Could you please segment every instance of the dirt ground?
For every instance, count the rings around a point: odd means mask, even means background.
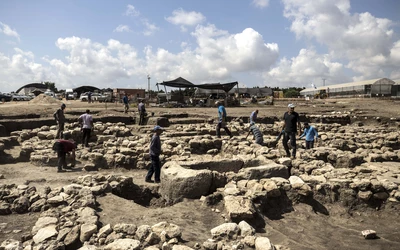
[[[287,108],[288,103],[292,103],[296,104],[296,111],[301,114],[330,114],[333,112],[356,112],[359,117],[365,119],[365,117],[378,117],[385,118],[400,117],[400,100],[384,100],[364,98],[350,99],[319,99],[307,102],[302,99],[281,100],[275,100],[274,105],[265,105],[249,104],[239,107],[226,107],[228,115],[236,117],[241,116],[247,117],[255,109],[259,109],[259,117],[266,116],[273,116],[282,117]],[[84,113],[86,109],[98,112],[98,115],[109,114],[123,114],[123,105],[119,103],[89,103],[72,100],[64,101],[58,101],[54,103],[11,102],[0,104],[0,117],[25,114],[35,114],[44,117],[51,117],[56,109],[58,109],[61,103],[67,104],[66,115],[70,112],[80,112]],[[160,107],[155,107],[151,106],[146,108],[148,112],[154,112],[155,114],[170,113],[187,113],[193,116],[206,116],[213,117],[217,116],[217,110],[213,107],[164,108]],[[137,110],[133,104],[128,115],[130,115]]]
[[[400,249],[400,224],[398,220],[398,211],[389,209],[378,211],[370,210],[349,212],[338,204],[324,204],[330,215],[315,213],[309,205],[303,204],[296,204],[293,212],[284,214],[282,218],[275,220],[264,218],[259,218],[266,224],[264,232],[258,232],[269,237],[273,244],[281,245],[283,249],[375,249]],[[210,229],[225,222],[221,214],[211,211],[211,207],[203,206],[199,200],[187,200],[169,207],[143,207],[131,201],[110,194],[103,197],[98,198],[100,219],[104,225],[109,223],[113,225],[119,222],[151,225],[162,221],[166,221],[179,225],[183,230],[182,239],[192,246],[193,242],[201,243],[211,237]],[[365,121],[365,117],[400,118],[400,101],[365,99],[341,99],[339,100],[318,100],[308,104],[303,101],[291,101],[297,104],[296,112],[307,114],[326,114],[335,111],[358,111]],[[0,180],[0,184],[30,184],[39,190],[45,186],[58,187],[69,184],[80,175],[87,174],[78,167],[75,171],[59,174],[54,167],[40,167],[25,163],[0,165],[0,174],[5,178]],[[40,213],[0,216],[0,242],[10,237],[19,240],[22,235],[30,232]],[[0,104],[0,117],[17,115],[38,114],[44,117],[50,117],[60,104],[44,104],[12,103]],[[289,101],[277,101],[274,106],[267,106],[227,107],[228,116],[249,116],[252,110],[259,108],[259,117],[266,116],[282,116]],[[88,108],[106,114],[123,114],[123,104],[86,103],[75,101],[66,101],[67,106],[66,113],[83,111]],[[148,111],[158,113],[182,113],[187,112],[192,115],[205,116],[212,118],[217,115],[216,108],[184,108],[168,109],[156,107],[147,107]],[[145,170],[136,170],[115,169],[111,170],[101,170],[99,174],[106,174],[111,173],[132,176],[134,183],[140,185],[158,185],[144,182]],[[361,235],[361,230],[372,229],[378,232],[379,239],[373,240],[365,240]],[[224,208],[216,206],[220,211]],[[133,106],[131,110],[136,111]]]

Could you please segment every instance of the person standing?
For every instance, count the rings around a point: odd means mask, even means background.
[[[88,144],[90,140],[91,132],[93,129],[93,119],[89,109],[87,109],[85,114],[82,114],[78,119],[78,120],[81,125],[81,127],[83,132],[82,141],[82,145],[86,147],[89,147],[89,144]]]
[[[249,121],[250,125],[252,123],[256,123],[257,117],[259,111],[257,110],[256,110],[252,112],[250,116],[250,123]]]
[[[58,168],[57,172],[65,172],[65,169],[70,169],[75,166],[76,159],[75,158],[75,149],[77,148],[76,144],[72,139],[68,140],[64,139],[58,139],[53,145],[53,150],[57,151],[58,163]],[[70,153],[71,151],[72,155],[71,157],[72,159],[71,167],[68,167],[67,164],[66,159],[66,155]]]
[[[153,128],[154,133],[151,140],[149,148],[149,152],[151,161],[151,166],[145,178],[145,181],[148,182],[153,183],[152,179],[151,179],[154,173],[154,178],[156,183],[160,183],[160,174],[161,168],[160,157],[159,157],[161,153],[161,145],[160,136],[164,129],[158,125]]]
[[[127,95],[128,94],[125,94],[122,100],[123,100],[124,108],[124,112],[127,113],[129,109],[129,99]]]
[[[228,129],[226,125],[227,121],[227,114],[225,108],[222,104],[222,103],[218,101],[215,103],[218,107],[218,113],[219,119],[218,123],[216,127],[216,134],[218,138],[221,138],[220,129],[223,128],[224,128],[225,132],[232,138],[233,136],[230,130]]]
[[[92,101],[92,92],[89,91],[88,94],[88,103],[91,103]]]
[[[146,114],[145,104],[144,103],[142,99],[138,105],[139,119],[139,125],[144,125],[144,121]]]
[[[63,138],[63,134],[65,122],[65,118],[64,111],[66,107],[66,105],[65,104],[61,104],[61,106],[53,115],[57,123],[58,127],[56,137],[56,139],[61,139]]]
[[[312,126],[309,125],[309,123],[304,123],[304,127],[305,127],[303,134],[300,137],[300,139],[305,136],[306,144],[306,149],[309,149],[314,148],[314,141],[317,142],[318,138],[318,133],[316,129]],[[314,139],[315,137],[315,141]]]
[[[288,107],[288,111],[284,113],[283,120],[284,120],[284,124],[282,128],[284,131],[283,145],[285,149],[287,156],[287,157],[291,157],[293,160],[296,156],[296,134],[298,129],[299,131],[299,136],[301,132],[301,124],[299,119],[299,115],[298,113],[294,111],[295,105],[293,104],[289,104]],[[289,139],[292,147],[292,154],[290,154],[288,143]]]
[[[246,140],[250,134],[251,133],[253,133],[254,138],[256,143],[260,145],[263,145],[263,135],[262,133],[255,124],[256,123],[252,122],[250,128],[250,129],[246,137]]]

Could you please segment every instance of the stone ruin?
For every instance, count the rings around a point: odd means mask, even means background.
[[[187,119],[180,124],[175,120],[162,136],[162,168],[160,185],[134,183],[131,177],[120,175],[102,175],[100,169],[109,168],[145,169],[149,163],[148,146],[151,136],[151,127],[137,127],[123,123],[95,122],[95,130],[89,148],[78,147],[76,155],[78,161],[88,173],[76,179],[69,185],[53,189],[48,187],[42,192],[29,185],[0,185],[0,215],[5,216],[14,213],[41,213],[30,234],[24,235],[21,240],[8,240],[2,243],[0,249],[207,249],[279,249],[268,238],[257,232],[256,220],[262,216],[278,218],[283,214],[293,212],[293,204],[302,202],[310,205],[316,213],[330,214],[323,204],[330,203],[339,203],[351,209],[358,207],[381,209],[400,206],[400,133],[397,127],[379,126],[365,126],[360,123],[348,124],[347,116],[325,116],[317,118],[325,123],[316,124],[320,137],[318,147],[307,151],[303,147],[304,141],[298,141],[298,157],[294,160],[281,156],[285,154],[280,142],[274,141],[280,127],[276,121],[258,125],[264,134],[265,147],[245,139],[249,125],[238,119],[229,124],[234,138],[215,139],[215,126],[206,122],[187,124]],[[189,199],[200,199],[203,205],[212,208],[217,204],[223,204],[224,211],[219,211],[226,222],[210,231],[210,239],[202,243],[183,244],[181,227],[172,223],[160,222],[154,225],[114,224],[100,225],[99,220],[97,197],[114,194],[144,206],[151,206],[154,200],[167,206]],[[39,128],[11,132],[10,136],[0,137],[0,150],[3,162],[29,162],[38,166],[56,166],[57,158],[51,148],[56,132],[56,126],[43,126]],[[77,123],[66,124],[66,131],[79,143],[81,132]],[[19,146],[19,155],[8,155],[6,150]]]

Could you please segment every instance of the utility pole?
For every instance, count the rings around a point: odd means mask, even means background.
[[[150,80],[151,78],[149,74],[147,75],[148,83],[148,97],[149,101],[151,96],[150,95]]]
[[[323,82],[323,86],[325,86],[325,80],[327,79],[323,78],[322,77]]]

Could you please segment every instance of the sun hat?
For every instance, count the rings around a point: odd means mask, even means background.
[[[295,105],[291,103],[289,105],[288,103],[288,108],[295,108]]]
[[[153,131],[162,130],[164,130],[161,126],[157,125],[153,128]]]

